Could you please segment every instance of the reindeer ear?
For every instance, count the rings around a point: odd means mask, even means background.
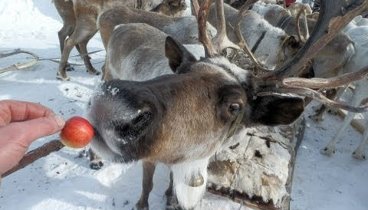
[[[191,63],[196,62],[196,58],[181,44],[172,38],[172,37],[168,36],[166,39],[165,44],[165,54],[169,61],[169,65],[171,69],[172,69],[174,73],[184,73],[190,69],[188,68],[179,68]]]
[[[298,97],[278,96],[262,96],[252,101],[251,120],[253,123],[266,125],[268,126],[272,126],[289,124],[293,122],[300,116],[304,109],[304,100]]]

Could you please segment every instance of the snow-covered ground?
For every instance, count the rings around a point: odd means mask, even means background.
[[[3,179],[0,191],[0,210],[64,210],[131,209],[138,199],[141,189],[141,167],[136,165],[129,167],[113,164],[107,164],[102,170],[96,171],[89,169],[87,159],[78,157],[78,150],[65,148],[37,161],[31,165]],[[299,150],[295,168],[292,195],[291,210],[324,210],[328,209],[341,210],[351,209],[358,210],[368,210],[368,162],[352,159],[351,154],[361,139],[361,135],[350,127],[343,136],[344,141],[338,143],[336,154],[332,157],[327,157],[320,154],[319,150],[330,140],[341,124],[341,120],[334,116],[328,116],[324,122],[317,124],[307,119],[308,125],[303,142]],[[86,102],[100,80],[100,77],[88,75],[85,71],[84,66],[77,66],[75,71],[67,72],[72,81],[64,82],[56,80],[57,64],[46,60],[40,62],[35,66],[26,70],[0,74],[0,99],[14,99],[38,102],[51,108],[66,119],[75,115],[83,115]],[[61,27],[61,21],[51,1],[31,0],[0,0],[0,51],[22,48],[34,52],[42,58],[52,58],[60,56],[57,32]],[[154,178],[154,188],[149,199],[151,210],[164,209],[165,199],[163,195],[168,183],[168,172],[165,166],[160,166]],[[223,198],[207,193],[197,209],[210,210],[241,210],[247,209],[239,204]],[[88,44],[89,51],[104,49],[98,33]],[[28,56],[19,55],[0,60],[0,68],[27,58]],[[104,51],[91,55],[95,68],[100,69],[104,58]],[[33,149],[58,136],[51,136],[37,141],[30,147]],[[74,57],[69,60],[81,64],[79,57]],[[73,51],[71,55],[75,55],[77,51]]]

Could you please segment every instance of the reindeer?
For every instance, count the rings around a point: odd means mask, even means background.
[[[123,6],[107,10],[100,15],[97,23],[105,49],[107,49],[107,44],[110,38],[111,34],[116,26],[120,24],[135,23],[145,23],[158,29],[174,37],[178,41],[183,44],[196,44],[200,43],[198,39],[198,27],[192,27],[197,25],[197,21],[194,16],[178,17],[172,17],[164,15],[149,11],[140,10]],[[216,34],[216,29],[212,25],[208,25],[208,31],[212,37]]]
[[[367,19],[358,16],[344,29],[345,33],[350,37],[355,45],[355,53],[348,62],[338,74],[341,74],[350,72],[354,72],[367,65],[366,56],[368,52],[368,41],[366,37],[368,33],[368,24]],[[330,156],[335,153],[337,141],[340,139],[342,134],[350,124],[356,113],[348,112],[341,126],[335,135],[321,152],[326,155]],[[350,100],[352,105],[358,105],[364,102],[365,99],[368,98],[368,84],[367,79],[363,79],[365,80],[360,80],[353,83],[355,87],[354,92]],[[368,141],[368,129],[366,128],[363,134],[362,141],[352,154],[354,158],[361,160],[366,159],[365,150],[365,146]],[[336,99],[344,93],[345,88],[342,88],[336,98]]]
[[[223,11],[217,14],[220,21],[217,25],[218,32],[212,43],[206,31],[206,17],[209,11],[210,0],[206,0],[200,6],[198,17],[199,38],[205,49],[205,57],[198,60],[180,43],[161,31],[146,24],[125,24],[117,26],[111,35],[107,48],[106,69],[111,79],[102,84],[101,88],[91,99],[88,109],[88,117],[95,129],[95,136],[91,144],[94,151],[99,155],[110,161],[124,163],[143,160],[143,188],[141,197],[136,205],[136,209],[148,209],[148,197],[152,187],[152,178],[157,161],[169,165],[172,171],[172,185],[180,205],[186,209],[193,208],[201,198],[205,190],[207,179],[207,167],[209,158],[236,133],[244,131],[244,128],[257,125],[269,125],[290,124],[302,114],[304,107],[304,100],[295,94],[322,99],[322,95],[308,87],[315,89],[338,86],[355,80],[367,74],[368,69],[333,79],[317,81],[299,78],[283,78],[287,73],[297,74],[300,69],[313,54],[316,46],[323,46],[328,38],[318,32],[327,31],[327,37],[342,27],[328,28],[328,24],[322,24],[311,36],[315,42],[308,42],[293,59],[276,71],[258,78],[249,71],[236,66],[219,54],[223,49],[232,45],[226,39],[226,25]],[[365,5],[358,4],[358,9],[347,10],[345,17],[327,10],[321,19],[342,16],[337,22],[342,24]],[[368,106],[354,107],[323,99],[327,104],[355,111],[366,111]],[[217,0],[217,6],[221,11],[223,7],[222,0]],[[336,10],[336,6],[327,7],[322,5],[322,9],[331,8]],[[327,0],[329,6],[337,1]],[[341,1],[336,4],[341,7]]]
[[[54,0],[54,3],[57,10],[63,21],[63,26],[58,33],[61,53],[61,59],[57,75],[57,78],[63,80],[69,80],[66,73],[66,69],[70,66],[66,63],[73,47],[76,46],[84,62],[88,73],[97,75],[101,74],[92,66],[87,50],[88,41],[92,38],[97,31],[96,21],[98,17],[103,11],[107,9],[126,5],[126,6],[149,10],[153,10],[157,12],[169,15],[176,15],[181,13],[186,7],[184,0],[151,0],[149,1],[135,0],[70,0]]]
[[[272,26],[278,27],[284,30],[288,34],[298,36],[299,40],[304,42],[308,39],[309,35],[309,31],[312,31],[318,17],[318,13],[312,13],[311,9],[309,5],[297,2],[293,3],[288,7],[286,8],[282,6],[275,4],[268,4],[261,1],[257,1],[256,3],[252,5],[251,10],[256,12],[266,19]],[[299,27],[301,15],[303,18],[303,27]]]
[[[350,38],[345,33],[341,32],[319,52],[317,56],[314,58],[312,63],[313,73],[316,77],[321,77],[326,78],[336,76],[341,72],[343,67],[350,59],[355,53],[354,46]],[[282,7],[278,5],[272,4],[267,4],[256,2],[252,7],[252,11],[255,11],[263,17],[272,25],[280,28],[284,30],[289,36],[299,37],[299,41],[305,42],[305,38],[308,38],[308,35],[305,35],[302,39],[298,29],[298,25],[296,20],[296,16],[291,15],[289,11]],[[308,34],[308,31],[312,31],[315,26],[316,22],[315,17],[311,18],[307,18],[307,24],[301,28],[302,33],[304,34]]]
[[[304,73],[307,75],[312,75],[318,77],[327,78],[336,76],[343,72],[343,68],[349,61],[355,53],[355,48],[351,39],[346,33],[341,32],[336,35],[333,40],[326,45],[311,62],[311,71]],[[297,17],[290,14],[290,11],[278,5],[261,3],[257,2],[252,6],[252,10],[257,12],[273,25],[282,29],[289,35],[292,36],[299,37],[299,40],[305,43],[305,40],[308,36],[308,31],[312,31],[316,23],[315,17],[308,16],[307,21],[308,30],[304,29],[305,37],[301,36],[301,33],[298,28]],[[324,112],[326,108],[325,106],[321,106],[311,118],[317,121],[321,121]],[[326,91],[326,95],[330,98],[336,98],[336,89]],[[304,4],[295,4],[299,6]],[[293,7],[294,3],[290,6]]]
[[[101,14],[98,20],[98,25],[100,32],[102,41],[107,51],[107,45],[111,35],[115,27],[120,24],[135,23],[145,23],[158,29],[164,32],[173,37],[178,41],[183,44],[196,44],[200,43],[198,39],[198,27],[192,27],[197,25],[197,21],[194,16],[180,17],[171,17],[153,12],[140,10],[123,6],[107,10]],[[210,35],[212,38],[216,33],[216,29],[212,25],[208,24],[207,28]],[[105,79],[105,71],[103,71],[103,79]]]
[[[294,37],[288,35],[282,30],[269,24],[266,20],[254,11],[247,11],[241,18],[240,25],[241,33],[244,38],[246,43],[250,46],[252,52],[256,58],[262,60],[263,66],[270,70],[281,64],[294,55],[302,46]],[[228,26],[227,29],[227,33],[230,41],[237,43],[240,41],[236,31],[236,26],[238,22],[239,11],[227,4],[224,4],[224,10]],[[216,24],[216,8],[212,4],[208,18],[209,21],[212,25]]]
[[[166,15],[159,14],[155,12],[147,11],[131,8],[124,6],[113,8],[105,11],[99,16],[97,25],[105,48],[107,51],[107,45],[111,35],[115,27],[120,24],[133,23],[145,23],[161,30],[174,37],[178,41],[183,44],[191,45],[194,44],[193,47],[197,48],[199,47],[194,45],[200,43],[198,39],[198,27],[192,27],[197,25],[197,21],[195,17],[191,16],[183,17],[170,17]],[[93,169],[100,169],[103,165],[103,163],[98,156],[90,150],[88,152],[91,161],[90,166]],[[216,30],[212,25],[208,24],[207,26],[207,30],[211,37],[215,36]],[[102,79],[107,81],[111,75],[105,73],[105,66],[104,64]]]

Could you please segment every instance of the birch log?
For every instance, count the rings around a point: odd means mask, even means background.
[[[297,149],[304,134],[305,121],[302,118],[290,126],[270,127],[260,127],[248,129],[244,136],[243,141],[237,142],[217,153],[212,159],[208,168],[209,178],[208,190],[213,193],[223,195],[254,209],[280,209],[284,210],[289,209],[291,187],[293,171]]]

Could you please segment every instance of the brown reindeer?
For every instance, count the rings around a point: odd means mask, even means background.
[[[61,53],[61,59],[57,75],[57,78],[63,80],[69,80],[66,73],[66,68],[68,68],[67,60],[73,47],[76,46],[83,60],[88,72],[91,74],[100,74],[92,65],[87,50],[87,44],[97,31],[96,21],[99,15],[102,12],[107,9],[119,6],[126,6],[134,8],[138,8],[148,10],[153,10],[159,13],[170,15],[176,15],[182,12],[186,7],[184,0],[148,0],[146,1],[140,0],[64,0],[54,0],[54,3],[57,10],[63,21],[63,26],[59,32],[58,31]]]
[[[124,6],[108,9],[100,15],[97,23],[105,49],[107,49],[107,44],[112,33],[115,27],[120,24],[135,23],[145,23],[158,29],[174,37],[178,41],[183,44],[196,44],[200,43],[198,39],[198,34],[197,21],[194,16],[178,17],[172,17],[154,12],[135,9]],[[208,26],[208,31],[213,37],[217,30],[210,25]]]
[[[326,0],[321,9],[326,11],[320,19],[327,22],[321,23],[311,36],[312,41],[307,42],[294,59],[275,71],[260,78],[255,76],[249,71],[236,66],[220,55],[223,49],[232,45],[225,42],[226,28],[222,0],[217,0],[219,22],[217,26],[218,32],[213,43],[206,31],[206,18],[209,11],[210,0],[201,3],[198,18],[199,38],[205,48],[205,57],[198,60],[181,44],[163,32],[146,24],[122,24],[115,28],[109,40],[107,49],[106,68],[111,80],[106,81],[91,99],[89,107],[89,119],[95,129],[95,136],[92,142],[92,148],[97,154],[110,161],[124,163],[143,160],[143,188],[141,197],[136,205],[136,209],[148,209],[148,196],[153,187],[152,180],[156,162],[166,163],[172,169],[172,184],[180,205],[187,210],[193,208],[201,198],[205,190],[207,179],[207,166],[209,158],[235,133],[243,131],[245,127],[260,125],[275,125],[292,123],[303,112],[304,102],[302,98],[293,94],[316,98],[328,104],[355,111],[366,111],[368,106],[352,107],[324,99],[322,95],[308,87],[315,89],[333,87],[353,81],[367,74],[368,68],[359,72],[328,80],[311,80],[299,78],[283,78],[289,74],[298,75],[302,66],[313,56],[315,48],[324,45],[345,23],[368,4],[343,5],[343,1]],[[345,7],[347,15],[343,16],[335,9]],[[328,28],[329,19],[333,20],[334,28]],[[335,16],[341,16],[336,22]],[[332,4],[338,4],[335,8]]]
[[[107,10],[101,14],[98,20],[98,25],[103,43],[107,50],[107,45],[111,35],[115,27],[120,24],[135,23],[145,23],[158,29],[173,37],[178,41],[183,44],[199,44],[198,33],[197,21],[194,16],[180,17],[171,17],[153,12],[140,10],[123,6]],[[207,29],[211,37],[214,37],[216,33],[216,29],[208,23]],[[102,78],[105,79],[105,70]]]

